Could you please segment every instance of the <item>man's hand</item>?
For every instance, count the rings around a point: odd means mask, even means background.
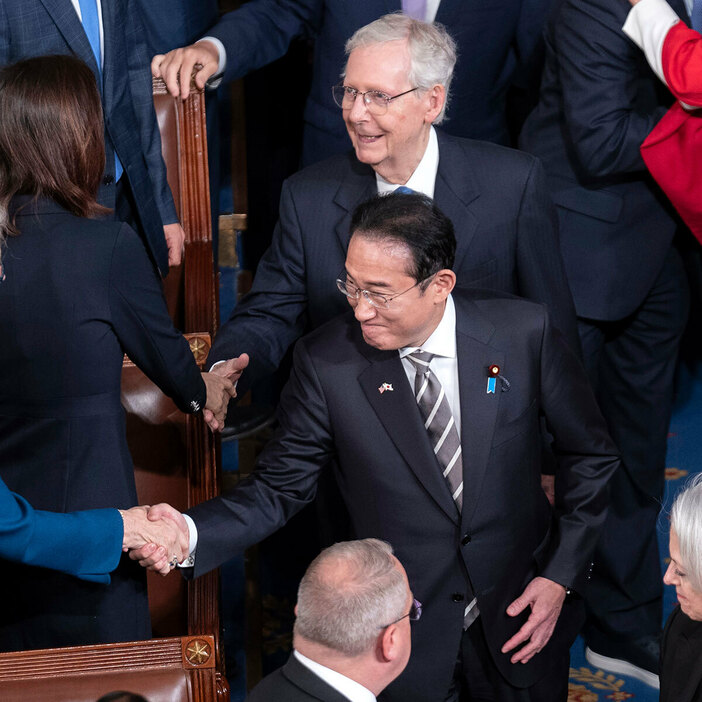
[[[168,262],[169,266],[175,266],[181,264],[183,255],[185,238],[185,233],[179,222],[169,224],[163,226],[168,251]]]
[[[249,358],[247,354],[241,354],[239,357],[233,358],[218,364],[210,369],[209,375],[215,375],[229,380],[233,385],[231,397],[236,397],[236,383],[249,363]],[[207,406],[203,412],[203,417],[210,428],[214,431],[223,429],[224,421],[226,417],[226,404],[224,410],[225,414],[220,423],[214,411]],[[209,388],[208,390],[208,399],[209,397]]]
[[[195,66],[200,65],[195,78],[195,83],[199,89],[203,89],[208,79],[217,72],[219,64],[219,53],[216,45],[209,41],[200,41],[192,45],[172,50],[164,55],[155,55],[152,60],[151,69],[153,76],[163,78],[169,93],[174,97],[180,96],[184,100],[188,97],[190,90],[190,82],[192,73]],[[180,80],[180,76],[184,76],[184,80]]]
[[[183,535],[179,524],[171,518],[160,516],[158,512],[154,515],[149,515],[147,505],[124,510],[120,510],[124,523],[123,550],[136,549],[144,547],[151,543],[154,552],[158,551],[160,555],[159,560],[163,560],[163,566],[170,570],[170,563],[181,562],[189,555],[189,534]]]
[[[166,503],[162,503],[148,509],[145,517],[150,524],[166,525],[175,534],[179,548],[179,556],[176,562],[182,562],[189,554],[189,530],[186,522],[181,513]],[[141,566],[166,576],[175,566],[175,559],[157,541],[148,541],[139,545],[140,547],[132,547],[129,553],[130,559],[138,561]]]
[[[536,577],[529,583],[520,597],[513,601],[506,610],[508,615],[514,617],[521,613],[527,606],[531,606],[531,613],[528,619],[516,634],[505,643],[501,650],[506,653],[527,642],[524,646],[511,657],[511,663],[526,663],[547,644],[552,634],[559,616],[565,597],[565,587],[548,579],[541,577]]]
[[[203,413],[203,417],[212,431],[220,430],[223,428],[229,400],[236,395],[234,384],[228,378],[212,372],[203,372],[202,376],[206,386],[206,404]]]

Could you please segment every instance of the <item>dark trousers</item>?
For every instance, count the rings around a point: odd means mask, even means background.
[[[452,686],[446,698],[446,702],[566,702],[568,697],[569,661],[569,651],[566,647],[554,661],[549,673],[535,684],[527,688],[516,688],[507,682],[496,667],[488,650],[482,626],[482,620],[479,618],[464,632],[457,660]]]
[[[628,319],[612,322],[578,319],[586,368],[611,434],[622,455],[622,465],[610,480],[610,508],[594,558],[592,577],[585,591],[588,618],[584,633],[588,643],[596,650],[600,640],[613,641],[660,633],[662,618],[662,582],[656,532],[656,524],[663,494],[666,444],[672,406],[674,374],[680,341],[687,319],[689,298],[685,274],[678,254],[672,248],[657,279],[641,306]]]

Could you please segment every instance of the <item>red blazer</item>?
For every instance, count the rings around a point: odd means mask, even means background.
[[[688,111],[677,101],[651,132],[642,145],[641,154],[648,168],[697,239],[702,242],[702,110]],[[702,107],[702,36],[697,32],[686,27],[684,23],[678,22],[669,31],[664,42],[662,52],[662,66],[667,85],[676,98],[693,107]]]

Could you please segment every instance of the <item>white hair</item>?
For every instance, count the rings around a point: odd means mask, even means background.
[[[443,25],[436,23],[427,23],[409,17],[401,13],[390,13],[372,22],[357,30],[346,42],[345,49],[347,57],[355,49],[397,40],[408,40],[410,62],[409,81],[421,91],[427,91],[437,84],[445,87],[445,98],[442,110],[433,123],[439,124],[443,121],[449,100],[449,90],[457,57],[456,44]]]
[[[323,645],[349,656],[356,656],[366,652],[372,648],[383,628],[406,614],[408,590],[405,578],[397,563],[390,545],[375,538],[337,543],[321,552],[308,568],[299,586],[294,634]]]
[[[671,525],[678,537],[681,558],[683,567],[692,586],[697,592],[702,592],[702,474],[698,474],[691,479],[675,499],[671,511]]]

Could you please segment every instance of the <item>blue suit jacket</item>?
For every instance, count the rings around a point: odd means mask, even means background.
[[[672,98],[649,68],[641,52],[621,30],[630,6],[628,0],[565,0],[546,30],[546,59],[539,104],[525,123],[520,146],[541,158],[548,177],[549,187],[559,212],[561,248],[577,312],[580,316],[601,320],[619,320],[629,315],[640,305],[662,268],[677,225],[671,206],[648,174],[639,151],[642,142],[672,102]],[[684,18],[683,0],[670,0],[670,5]]]
[[[121,556],[123,525],[118,511],[114,509],[92,510],[65,514],[35,510],[25,499],[9,490],[0,478],[0,557],[30,565],[59,570],[93,582],[109,583],[110,579],[108,573],[116,568]]]
[[[312,84],[306,107],[303,163],[308,164],[335,153],[341,153],[348,148],[348,139],[339,108],[332,102],[331,87],[338,83],[345,63],[344,43],[356,30],[383,15],[401,10],[401,0],[254,0],[225,16],[208,34],[221,39],[227,51],[226,79],[237,78],[284,55],[292,39],[297,36],[315,37],[314,61]],[[508,144],[504,97],[518,69],[530,58],[539,39],[551,0],[512,0],[508,2],[486,2],[482,0],[442,0],[435,20],[445,25],[457,42],[459,57],[451,90],[452,97],[445,127],[451,134]]]
[[[114,156],[116,150],[124,167],[124,177],[128,178],[137,206],[136,218],[153,260],[163,275],[168,272],[168,254],[162,225],[178,221],[166,176],[165,166],[161,154],[161,143],[153,106],[150,58],[140,17],[140,10],[135,0],[102,0],[102,13],[104,32],[103,82],[100,87],[105,118],[106,168],[98,200],[102,204],[113,209],[116,195]],[[98,81],[98,67],[82,25],[70,0],[0,0],[0,65],[39,55],[54,54],[74,54],[90,66]]]
[[[281,196],[280,217],[271,246],[260,261],[251,293],[235,308],[232,318],[219,329],[208,360],[209,364],[247,351],[252,362],[240,381],[241,388],[276,369],[287,350],[301,335],[348,309],[347,301],[336,289],[335,280],[343,270],[348,243],[351,214],[357,205],[377,193],[375,172],[349,152],[306,168],[286,181]],[[573,306],[560,255],[553,215],[539,162],[529,155],[488,143],[450,137],[437,130],[440,157],[435,188],[435,204],[453,221],[458,245],[454,267],[460,287],[479,286],[519,295],[547,304],[553,320],[575,350],[579,347]]]

